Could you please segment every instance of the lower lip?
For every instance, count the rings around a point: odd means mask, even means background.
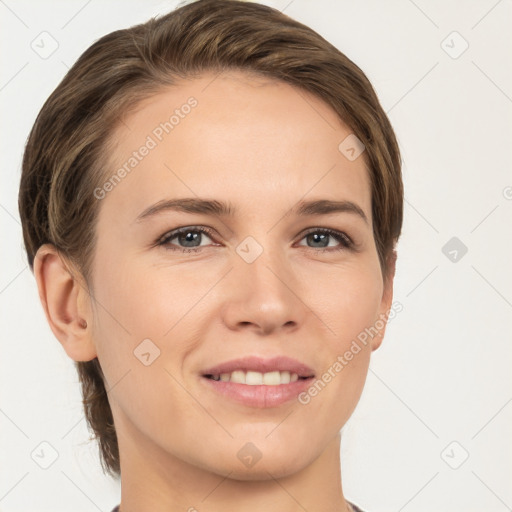
[[[307,389],[313,381],[314,377],[298,380],[287,384],[273,385],[249,385],[238,383],[218,381],[202,376],[200,380],[204,381],[209,388],[226,397],[244,405],[257,408],[268,408],[277,407],[292,400],[296,399],[299,394]]]

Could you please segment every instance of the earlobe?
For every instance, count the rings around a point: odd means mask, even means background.
[[[388,258],[387,275],[384,281],[383,293],[379,312],[379,316],[376,320],[376,327],[379,332],[372,340],[371,346],[373,351],[379,348],[382,343],[387,325],[387,321],[392,304],[393,296],[393,285],[395,273],[397,254],[394,249]]]
[[[81,281],[79,275],[74,275],[65,259],[53,245],[45,244],[39,248],[34,259],[34,273],[36,280],[40,299],[48,322],[52,331],[62,345],[69,357],[76,361],[88,361],[93,359],[97,356],[90,328],[90,308],[86,307],[90,300],[85,285]]]

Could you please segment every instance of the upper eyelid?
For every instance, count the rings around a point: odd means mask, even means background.
[[[202,233],[211,238],[214,236],[214,232],[213,228],[211,228],[204,226],[183,226],[166,232],[158,238],[157,242],[161,242],[173,238],[181,233],[185,232],[194,231],[198,231]]]

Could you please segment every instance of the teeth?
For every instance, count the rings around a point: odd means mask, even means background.
[[[245,384],[250,385],[262,385],[263,383],[263,374],[256,372],[252,371],[248,371],[245,376]]]
[[[283,372],[282,374],[278,370],[273,372],[269,372],[262,375],[263,384],[268,385],[276,385],[289,383],[290,379],[289,376],[290,376],[289,372]]]
[[[246,380],[245,373],[242,371],[235,371],[231,373],[231,377],[230,380],[231,382],[240,383],[244,383],[245,385]]]
[[[237,370],[230,373],[225,373],[211,377],[217,381],[240,383],[248,385],[275,385],[286,384],[297,381],[299,379],[298,374],[287,371],[275,371],[264,373],[249,371],[245,372],[241,370]]]

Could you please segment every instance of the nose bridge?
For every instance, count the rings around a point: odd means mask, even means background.
[[[240,277],[247,277],[254,293],[263,287],[269,293],[273,293],[282,294],[287,280],[291,279],[291,273],[289,265],[287,265],[285,255],[277,245],[271,234],[257,235],[258,239],[252,236],[248,236],[236,247],[236,251],[238,258],[236,264]]]
[[[263,331],[268,332],[286,325],[294,325],[299,323],[299,319],[304,316],[303,305],[293,292],[294,284],[293,274],[291,268],[287,263],[286,256],[280,247],[272,246],[272,236],[267,234],[258,236],[247,236],[235,249],[234,270],[232,278],[235,282],[234,287],[235,292],[232,296],[233,301],[228,304],[226,319],[232,327],[242,324],[253,324]]]

